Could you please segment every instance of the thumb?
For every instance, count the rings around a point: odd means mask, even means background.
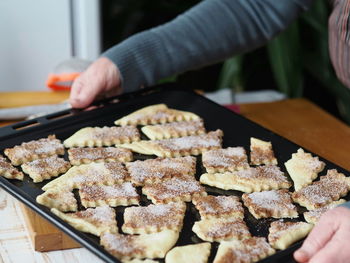
[[[321,249],[325,246],[332,237],[339,227],[337,222],[332,217],[332,211],[328,211],[323,215],[308,236],[304,242],[301,248],[297,250],[294,254],[295,260],[302,263],[306,262]]]
[[[99,90],[92,87],[95,85],[87,80],[86,74],[83,73],[83,74],[78,77],[74,82],[71,88],[71,91],[69,101],[73,108],[84,108],[90,105],[94,100],[99,92]]]

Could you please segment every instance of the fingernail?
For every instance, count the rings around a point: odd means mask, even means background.
[[[300,257],[304,259],[308,259],[309,258],[309,254],[307,253],[308,252],[302,249],[297,250],[295,253],[299,255],[297,256]]]

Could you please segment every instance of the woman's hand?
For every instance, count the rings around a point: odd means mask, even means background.
[[[119,71],[114,63],[107,58],[101,57],[94,62],[77,78],[75,80],[72,86],[69,101],[73,108],[84,108],[88,106],[96,99],[102,97],[107,97],[119,94],[121,91],[121,79]]]
[[[338,207],[326,212],[320,219],[304,242],[301,248],[294,253],[294,259],[301,263],[341,263],[350,262],[350,251],[349,247],[350,241],[350,209],[343,207]]]

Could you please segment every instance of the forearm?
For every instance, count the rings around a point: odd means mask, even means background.
[[[345,207],[349,209],[350,209],[350,202],[349,201],[345,203],[340,205],[341,206]]]
[[[125,91],[131,91],[136,89],[141,85],[150,86],[162,78],[223,60],[227,57],[254,49],[262,45],[288,26],[302,10],[310,5],[311,0],[285,0],[281,1],[271,0],[208,0],[202,2],[187,12],[166,24],[135,35],[109,50],[103,54],[114,62],[118,67],[121,73],[123,81],[123,87]]]

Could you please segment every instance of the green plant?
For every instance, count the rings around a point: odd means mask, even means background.
[[[350,123],[350,90],[343,85],[337,78],[331,65],[328,50],[328,19],[330,11],[330,7],[327,0],[320,0],[315,2],[312,8],[301,16],[297,21],[290,25],[288,29],[266,45],[266,51],[276,85],[279,90],[291,98],[299,97],[303,96],[305,87],[305,74],[310,74],[321,84],[321,88],[325,88],[334,96],[343,119]],[[236,92],[245,88],[244,84],[243,63],[245,55],[240,55],[226,61],[223,65],[218,85],[219,88],[226,87],[230,87]]]

